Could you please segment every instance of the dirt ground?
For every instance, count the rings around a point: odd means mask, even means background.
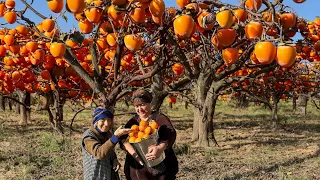
[[[174,147],[179,163],[179,172],[176,179],[187,180],[240,179],[320,179],[320,110],[309,108],[307,116],[303,116],[296,112],[292,111],[290,104],[285,104],[280,105],[279,117],[284,125],[282,129],[270,129],[270,112],[262,107],[251,106],[247,109],[238,109],[225,103],[218,103],[215,117],[215,136],[220,146],[214,146],[213,142],[209,148],[202,148],[194,147],[191,141],[193,115],[192,108],[186,109],[179,105],[174,105],[172,109],[163,106],[162,112],[168,115],[177,131],[177,139]],[[68,109],[65,113],[66,125],[64,137],[59,135],[50,127],[45,112],[32,112],[32,120],[27,127],[18,126],[19,115],[12,111],[0,112],[0,180],[15,179],[82,179],[82,159],[80,144],[81,133],[90,125],[90,112],[83,112],[76,119],[73,126],[76,131],[69,131],[70,120],[75,112]],[[131,117],[127,115],[116,116],[117,126],[126,122]],[[121,162],[123,165],[124,152],[117,147],[116,151]],[[133,112],[132,108],[127,109],[119,104],[118,112]],[[119,172],[123,178],[123,167]]]

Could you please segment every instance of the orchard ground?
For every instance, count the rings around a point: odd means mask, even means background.
[[[191,107],[185,110],[183,104],[175,104],[171,110],[165,103],[161,111],[170,117],[177,131],[177,138],[174,148],[179,161],[180,170],[176,178],[189,180],[198,179],[282,179],[320,179],[320,110],[309,105],[306,117],[292,110],[292,102],[280,102],[279,114],[282,124],[286,123],[283,129],[274,130],[269,128],[270,116],[270,111],[261,106],[252,105],[246,109],[237,109],[230,103],[219,101],[216,109],[215,122],[215,135],[220,147],[212,146],[208,148],[195,148],[191,143],[193,112]],[[82,179],[82,157],[80,143],[82,132],[91,124],[90,111],[83,112],[78,115],[73,126],[76,130],[70,134],[69,129],[65,127],[65,136],[59,136],[51,128],[45,112],[32,112],[32,120],[26,128],[18,126],[18,116],[14,111],[0,112],[0,179],[53,179],[57,180],[74,179]],[[70,120],[75,113],[65,105],[65,118],[66,126],[70,125]],[[130,112],[134,111],[131,106],[128,111],[124,104],[118,103],[117,108],[117,113]],[[129,115],[116,116],[117,126],[122,125],[129,119]],[[124,152],[117,146],[116,150],[122,166],[124,159]],[[123,177],[123,165],[119,174]]]

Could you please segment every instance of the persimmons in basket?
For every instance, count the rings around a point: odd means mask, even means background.
[[[147,121],[141,120],[139,124],[140,125],[132,125],[131,127],[132,131],[133,132],[129,133],[129,143],[132,143],[139,142],[143,139],[147,139],[150,135],[155,133],[157,130],[159,126],[154,120],[153,120],[148,123]]]

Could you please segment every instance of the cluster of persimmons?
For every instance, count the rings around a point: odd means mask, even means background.
[[[158,128],[158,125],[156,121],[152,120],[150,122],[143,120],[142,119],[139,123],[139,125],[132,125],[131,128],[132,132],[130,133],[129,134],[129,142],[132,143],[140,142],[141,140],[149,138],[150,135],[152,135],[156,133]]]
[[[113,65],[119,43],[123,42],[124,49],[121,54],[121,71],[126,73],[139,72],[138,66],[148,67],[154,64],[159,47],[158,40],[146,44],[152,34],[160,26],[165,26],[168,32],[173,34],[174,38],[183,50],[194,43],[199,43],[203,34],[210,38],[211,48],[220,51],[225,64],[216,73],[237,63],[238,59],[245,49],[241,46],[231,46],[245,38],[247,43],[255,43],[254,49],[250,57],[253,64],[267,65],[275,60],[282,67],[289,68],[295,63],[298,49],[298,53],[308,54],[308,58],[315,60],[319,58],[317,53],[319,36],[318,32],[319,21],[305,24],[301,21],[297,21],[297,15],[288,11],[277,11],[273,13],[270,9],[262,12],[259,11],[263,4],[263,0],[246,0],[244,7],[235,7],[227,6],[219,7],[205,2],[194,2],[190,0],[176,0],[177,6],[181,9],[167,8],[163,0],[113,0],[107,2],[102,0],[47,0],[48,8],[54,13],[61,13],[64,8],[75,17],[78,24],[78,30],[85,35],[83,41],[79,42],[70,36],[61,39],[62,33],[55,18],[46,18],[34,27],[26,25],[17,25],[14,29],[0,29],[0,55],[2,59],[0,73],[0,91],[9,94],[18,89],[33,92],[39,91],[48,92],[57,88],[65,89],[69,97],[91,97],[86,93],[80,91],[91,89],[88,85],[66,60],[64,54],[70,49],[82,67],[90,76],[94,76],[93,55],[90,48],[93,43],[97,46],[96,53],[99,58],[98,63],[99,69],[105,71],[108,84],[113,81]],[[0,4],[0,17],[3,17],[8,24],[14,24],[19,17],[15,12],[15,0],[7,0]],[[291,44],[286,43],[285,40],[294,36],[298,28],[306,38],[312,39],[315,49],[297,48]],[[178,62],[173,62],[170,70],[172,77],[183,75],[185,66]],[[195,53],[192,60],[195,64],[201,61],[201,49]],[[234,74],[240,76],[245,76],[253,72],[244,68]],[[244,34],[241,35],[239,26],[243,26]],[[133,81],[132,85],[141,85]],[[52,81],[53,76],[57,81]],[[262,16],[256,16],[259,12]],[[213,21],[207,20],[213,17]],[[298,54],[299,58],[304,55]]]

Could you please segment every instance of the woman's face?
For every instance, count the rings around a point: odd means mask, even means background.
[[[97,127],[103,132],[108,132],[111,128],[113,124],[113,120],[110,118],[106,118],[99,120],[97,123]]]
[[[142,104],[135,105],[135,109],[137,114],[138,114],[140,118],[145,119],[149,117],[151,113],[151,103],[140,103]]]

